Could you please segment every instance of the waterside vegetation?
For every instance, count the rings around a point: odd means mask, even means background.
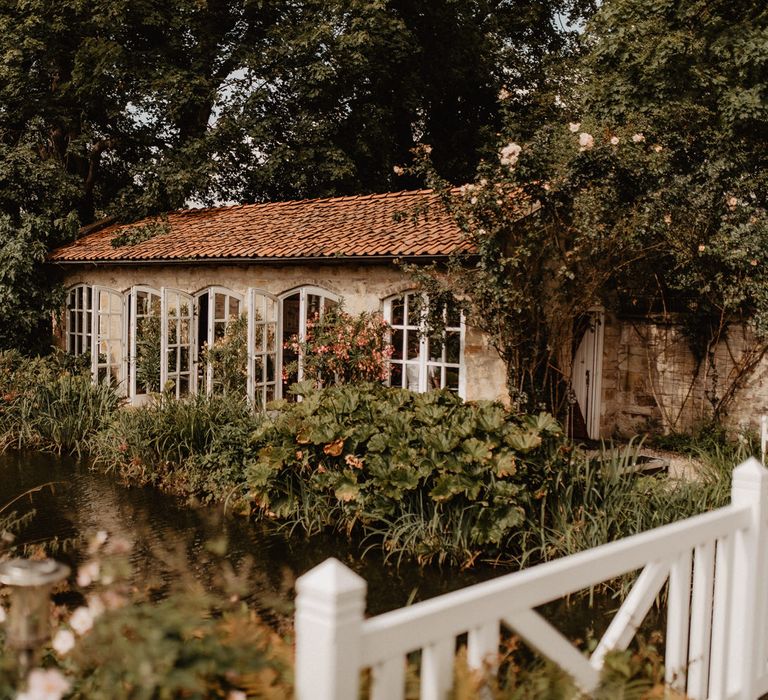
[[[395,561],[406,559],[464,567],[483,561],[518,568],[579,551],[726,504],[732,467],[748,454],[749,445],[712,443],[696,480],[680,480],[636,474],[631,466],[636,451],[632,447],[591,457],[571,442],[549,414],[519,414],[492,403],[466,404],[449,392],[415,393],[371,383],[318,388],[304,382],[292,388],[301,400],[270,403],[268,413],[254,413],[246,403],[232,396],[202,396],[180,401],[163,394],[144,408],[119,409],[119,400],[107,386],[92,386],[87,377],[58,358],[26,360],[15,354],[0,355],[0,432],[3,448],[35,448],[87,455],[94,467],[135,485],[152,486],[205,503],[224,503],[228,510],[307,534],[333,530]]]

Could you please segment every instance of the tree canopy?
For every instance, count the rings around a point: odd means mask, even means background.
[[[0,347],[28,343],[55,300],[39,283],[39,264],[47,249],[72,236],[76,226],[110,215],[129,220],[198,202],[204,204],[383,191],[419,185],[418,179],[395,176],[394,167],[408,164],[415,144],[430,143],[439,173],[452,183],[469,178],[483,153],[491,153],[502,122],[498,94],[501,89],[513,96],[506,109],[521,131],[530,130],[533,117],[551,110],[553,85],[546,66],[574,51],[574,32],[562,29],[562,16],[587,12],[589,3],[534,0],[203,0],[66,0],[53,4],[37,0],[0,0],[0,237],[0,314],[5,318],[24,318],[22,326],[0,336]]]
[[[570,65],[577,88],[562,96],[560,113],[527,138],[509,124],[496,158],[482,164],[477,178],[453,208],[482,253],[472,275],[454,274],[447,285],[464,293],[478,322],[490,332],[510,369],[510,391],[522,405],[546,405],[557,410],[566,398],[579,322],[595,304],[640,314],[681,311],[692,350],[700,362],[713,362],[714,349],[732,323],[749,319],[757,341],[737,362],[748,372],[768,350],[768,28],[768,11],[762,3],[673,0],[606,0],[584,29],[582,59]],[[710,395],[715,417],[725,409],[730,395]]]

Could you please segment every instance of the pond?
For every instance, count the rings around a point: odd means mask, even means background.
[[[505,568],[479,567],[467,572],[404,563],[399,567],[384,562],[377,552],[361,557],[358,549],[346,543],[342,537],[327,536],[310,538],[269,530],[240,517],[223,517],[219,508],[194,506],[150,488],[129,488],[75,460],[42,453],[8,453],[0,456],[0,506],[40,486],[49,485],[20,499],[13,507],[18,513],[34,511],[34,517],[19,537],[19,545],[47,542],[54,538],[61,544],[55,557],[74,566],[83,558],[84,539],[100,530],[133,542],[131,557],[136,585],[160,597],[186,569],[205,582],[211,577],[210,566],[201,562],[205,559],[205,542],[224,534],[228,542],[227,560],[236,566],[249,556],[253,562],[250,580],[256,605],[270,600],[286,602],[290,597],[290,582],[330,556],[335,556],[368,581],[368,614],[377,614],[509,572]],[[589,608],[582,601],[571,606],[555,605],[565,631],[579,637],[591,628],[598,634],[607,624],[606,610],[616,606],[601,604],[602,613]]]

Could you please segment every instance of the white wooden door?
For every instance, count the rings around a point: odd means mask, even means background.
[[[572,378],[572,386],[586,426],[589,439],[598,439],[600,435],[600,426],[602,383],[602,364],[604,333],[604,311],[595,311],[590,313],[590,323],[579,345],[574,358]]]

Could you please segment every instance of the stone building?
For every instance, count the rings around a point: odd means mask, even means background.
[[[222,339],[231,325],[239,322],[248,357],[244,389],[257,407],[285,392],[284,367],[294,359],[284,344],[292,336],[305,337],[307,320],[341,301],[348,312],[380,311],[392,327],[393,354],[389,383],[421,391],[444,386],[468,400],[490,399],[507,400],[504,365],[480,331],[448,309],[442,342],[432,344],[420,335],[414,284],[397,262],[437,263],[468,243],[433,191],[418,191],[177,211],[158,222],[92,227],[76,241],[53,252],[49,260],[61,269],[68,292],[61,342],[71,354],[89,354],[94,378],[109,378],[133,404],[164,387],[180,396],[214,389],[217,379],[204,351]],[[735,391],[729,418],[734,425],[751,420],[768,407],[767,371],[761,361],[748,381],[738,382],[738,373],[750,360],[750,335],[744,330],[733,331],[714,349],[710,363],[697,362],[673,317],[654,318],[607,313],[598,307],[575,353],[572,382],[577,408],[570,426],[590,438],[632,435],[636,433],[689,430],[709,415],[715,402],[727,391]]]
[[[53,251],[49,260],[62,270],[67,291],[67,308],[60,341],[73,354],[89,354],[95,379],[109,378],[134,405],[162,387],[181,396],[216,387],[213,367],[203,359],[205,349],[225,337],[229,326],[239,320],[247,343],[247,394],[257,406],[282,395],[286,387],[282,369],[294,359],[285,344],[292,336],[305,337],[308,319],[341,301],[348,312],[379,311],[392,326],[393,353],[389,383],[421,391],[446,386],[468,400],[501,399],[505,397],[505,367],[483,336],[450,309],[446,309],[442,343],[421,337],[413,282],[395,261],[437,263],[466,244],[457,226],[430,190],[189,210],[169,213],[165,220],[127,225],[109,225],[85,232],[77,241]]]

